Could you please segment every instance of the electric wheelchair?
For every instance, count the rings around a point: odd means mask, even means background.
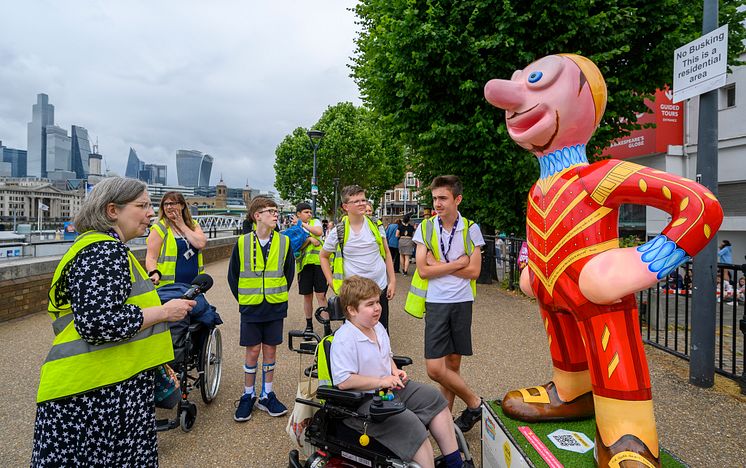
[[[289,452],[289,468],[342,467],[402,468],[416,468],[418,464],[401,460],[387,448],[370,437],[364,447],[361,442],[361,434],[344,424],[343,420],[349,417],[378,422],[384,421],[388,417],[406,410],[402,404],[374,395],[369,417],[358,413],[357,409],[369,395],[364,392],[341,390],[335,386],[319,385],[317,392],[317,401],[296,398],[296,403],[308,405],[318,408],[305,431],[305,440],[317,450],[302,463],[297,449]],[[315,318],[323,325],[325,338],[321,338],[317,334],[296,330],[288,331],[288,345],[291,351],[304,355],[314,355],[324,353],[328,364],[331,348],[331,338],[333,334],[331,323],[345,321],[338,297],[330,297],[327,307],[316,309]],[[467,443],[461,431],[453,424],[459,449],[465,459],[463,467],[473,467],[474,463]],[[303,371],[307,377],[318,378],[317,358],[314,363]],[[412,363],[411,357],[393,356],[397,367],[402,368]],[[435,467],[445,466],[441,455],[435,461]]]
[[[196,405],[188,399],[192,389],[199,387],[203,402],[208,405],[214,400],[219,390],[222,374],[222,338],[218,325],[222,322],[214,307],[205,301],[202,306],[208,308],[202,315],[198,316],[191,313],[183,320],[169,324],[174,350],[174,360],[169,363],[177,377],[180,386],[169,398],[156,406],[167,409],[176,408],[175,418],[156,420],[156,431],[165,431],[180,427],[185,432],[190,432],[196,420],[197,410]],[[197,275],[191,286],[184,284],[182,298],[198,300],[198,308],[200,304],[198,297],[212,286],[212,279],[206,274]],[[162,302],[166,302],[163,296],[165,286],[158,290]],[[174,289],[181,284],[175,283]]]

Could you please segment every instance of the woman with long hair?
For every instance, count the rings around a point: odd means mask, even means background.
[[[189,284],[200,273],[204,271],[202,251],[207,244],[206,236],[197,222],[192,218],[185,199],[181,193],[172,191],[163,195],[159,208],[159,220],[151,229],[147,242],[146,267],[151,281],[158,287],[176,282]]]

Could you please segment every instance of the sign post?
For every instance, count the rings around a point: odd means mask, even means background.
[[[727,62],[727,25],[718,29],[718,0],[704,0],[703,17],[703,36],[675,51],[674,102],[703,93],[699,101],[698,139],[697,143],[696,180],[717,196],[718,191],[718,116],[717,112],[718,100],[717,88],[725,84],[725,74]],[[717,270],[717,247],[714,236],[693,260],[692,334],[691,338],[689,383],[700,387],[707,388],[714,386],[715,324],[713,317],[716,307],[715,282]]]

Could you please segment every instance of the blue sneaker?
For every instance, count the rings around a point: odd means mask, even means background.
[[[281,403],[277,398],[274,392],[270,392],[266,397],[260,399],[257,404],[257,408],[267,412],[270,416],[277,417],[281,416],[286,414],[288,410],[286,406]]]
[[[238,422],[243,422],[247,421],[251,419],[251,415],[254,405],[257,400],[257,397],[247,393],[247,394],[242,395],[241,399],[236,403],[238,403],[236,411],[234,415],[234,420]]]

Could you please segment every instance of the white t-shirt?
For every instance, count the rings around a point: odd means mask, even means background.
[[[356,275],[370,279],[376,282],[381,289],[387,288],[387,281],[386,264],[381,255],[373,233],[366,220],[359,232],[355,233],[351,225],[347,241],[343,244],[344,270],[345,277]],[[336,226],[328,232],[323,246],[323,250],[334,253],[337,247],[337,231]],[[382,236],[382,240],[385,240],[385,233],[380,225],[378,229]]]
[[[448,275],[429,279],[426,300],[427,302],[442,303],[452,303],[473,301],[474,299],[469,280],[452,275]],[[441,256],[440,263],[446,263],[442,246],[444,246],[448,259],[454,260],[465,254],[463,238],[464,223],[463,218],[460,214],[453,238],[448,249],[451,231],[441,230],[439,218],[434,219],[439,252]],[[471,239],[476,248],[485,244],[484,240],[478,225],[474,222],[469,229]],[[422,221],[418,227],[413,237],[415,243],[424,245],[423,238],[423,227],[426,221]]]
[[[392,355],[389,337],[380,321],[374,328],[378,343],[373,342],[351,322],[347,321],[335,332],[330,354],[333,384],[338,385],[347,380],[351,374],[372,377],[383,377],[391,375],[391,361]]]

